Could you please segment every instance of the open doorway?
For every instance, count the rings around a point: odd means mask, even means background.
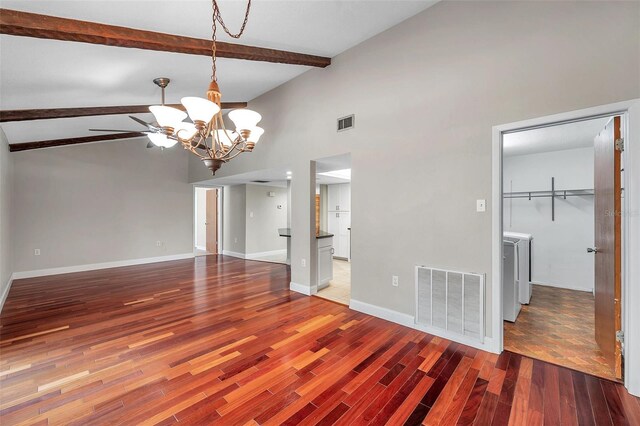
[[[505,133],[502,138],[502,186],[503,270],[502,305],[504,324],[504,349],[612,380],[621,380],[623,375],[621,343],[617,337],[622,328],[622,237],[621,226],[623,167],[619,143],[623,125],[621,116],[614,115],[569,122]]]
[[[316,219],[315,223],[318,242],[318,291],[317,296],[347,305],[350,303],[351,288],[351,161],[350,154],[343,155],[316,160]],[[330,234],[326,240],[319,239]]]
[[[195,187],[194,206],[195,217],[194,218],[194,236],[195,256],[214,255],[219,253],[219,231],[218,188]]]

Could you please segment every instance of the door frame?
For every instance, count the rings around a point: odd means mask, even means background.
[[[503,352],[502,270],[503,200],[502,173],[503,169],[502,156],[503,134],[513,132],[527,130],[600,117],[619,115],[623,117],[622,135],[625,146],[623,154],[624,173],[622,183],[625,190],[622,208],[625,213],[622,218],[622,325],[625,335],[623,354],[625,359],[624,384],[631,394],[640,396],[640,326],[640,310],[629,309],[634,301],[635,305],[640,304],[640,267],[631,263],[630,259],[640,258],[640,212],[637,208],[640,204],[640,190],[640,160],[640,98],[626,101],[526,120],[494,126],[492,130],[492,269],[491,292],[492,317],[490,322],[492,335],[491,350],[496,353]],[[629,113],[633,106],[633,114]],[[631,183],[636,181],[636,187]],[[636,328],[630,327],[634,323]]]
[[[224,192],[222,186],[216,185],[210,185],[194,184],[192,191],[192,234],[192,244],[194,257],[196,253],[196,238],[197,234],[196,213],[197,196],[196,191],[197,188],[210,189],[218,189],[217,206],[217,226],[218,248],[218,254],[221,255],[223,251],[223,209],[222,211]]]

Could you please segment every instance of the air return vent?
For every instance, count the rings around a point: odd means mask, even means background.
[[[484,275],[469,273],[441,270],[417,265],[415,273],[416,287],[416,311],[415,322],[428,328],[442,329],[455,340],[454,334],[460,335],[467,339],[484,343]]]
[[[268,183],[271,181],[265,180],[254,180],[251,182],[256,183],[260,183],[265,184],[263,183]]]
[[[355,121],[355,115],[348,115],[350,116],[343,117],[338,119],[337,124],[337,130],[338,132],[350,129],[354,127]]]

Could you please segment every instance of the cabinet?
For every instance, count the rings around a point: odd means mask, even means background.
[[[329,237],[330,238],[321,238],[317,239],[318,248],[317,252],[318,260],[317,278],[318,290],[327,287],[329,283],[333,278],[333,238]]]
[[[350,211],[350,197],[351,193],[350,188],[350,183],[346,183],[342,184],[332,184],[328,185],[328,212],[343,211]]]
[[[351,196],[350,183],[334,184],[328,185],[328,227],[327,231],[335,235],[333,243],[334,251],[334,257],[346,259],[350,259],[350,229],[351,225],[350,216],[350,200]]]
[[[328,232],[334,234],[334,247],[335,251],[334,256],[339,258],[350,259],[350,232],[349,228],[351,227],[350,216],[350,212],[339,211],[341,212],[329,212],[328,225]]]

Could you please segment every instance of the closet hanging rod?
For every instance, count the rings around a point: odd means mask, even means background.
[[[594,189],[575,189],[574,190],[536,191],[527,191],[507,192],[503,194],[503,198],[538,198],[561,197],[563,198],[575,196],[594,196]]]

